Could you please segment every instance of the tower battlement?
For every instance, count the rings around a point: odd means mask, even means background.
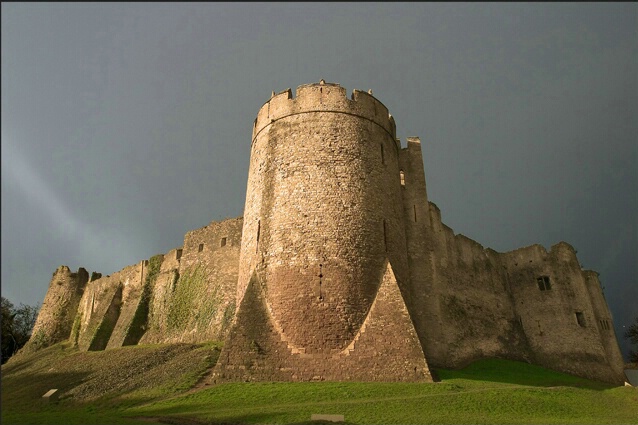
[[[370,93],[354,89],[350,99],[346,94],[346,89],[335,83],[328,83],[323,80],[317,83],[306,84],[298,86],[294,98],[290,88],[272,96],[260,109],[254,122],[252,138],[253,143],[256,136],[274,122],[280,119],[293,115],[316,112],[346,114],[353,115],[370,120],[383,128],[394,140],[396,136],[396,125],[394,119],[389,113],[387,107]]]

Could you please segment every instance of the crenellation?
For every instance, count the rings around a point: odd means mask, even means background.
[[[337,84],[327,83],[315,83],[298,86],[294,99],[290,89],[276,95],[267,101],[258,112],[253,131],[253,145],[257,135],[270,126],[274,122],[287,117],[300,114],[321,112],[352,115],[361,117],[377,124],[394,139],[396,138],[396,126],[386,107],[373,96],[365,92],[354,90],[351,100],[347,98],[345,89]]]
[[[82,350],[103,350],[131,344],[226,341],[210,382],[271,380],[294,381],[348,380],[369,381],[432,381],[432,368],[460,368],[479,358],[496,357],[529,362],[567,373],[616,384],[623,384],[622,358],[598,273],[580,268],[574,247],[562,241],[548,249],[536,244],[501,253],[484,246],[443,223],[439,207],[428,199],[421,140],[410,136],[404,149],[396,135],[396,122],[386,107],[368,91],[353,90],[349,99],[343,86],[323,81],[306,84],[271,95],[258,112],[254,122],[244,214],[187,232],[181,247],[140,262],[106,277],[81,269],[74,274],[64,265],[55,270],[28,348],[36,349],[68,338]]]

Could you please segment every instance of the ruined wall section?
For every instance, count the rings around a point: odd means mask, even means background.
[[[290,89],[273,97],[260,110],[255,123],[245,211],[238,294],[240,301],[254,270],[265,288],[266,300],[274,320],[282,330],[287,341],[299,348],[321,352],[339,351],[350,343],[365,319],[379,286],[384,259],[389,258],[402,291],[407,287],[408,269],[399,176],[398,155],[394,124],[385,107],[370,94],[356,91],[350,100],[339,85],[322,83],[300,86],[293,100]]]
[[[73,327],[71,341],[81,350],[87,351],[105,350],[112,333],[119,318],[124,288],[123,282],[127,280],[131,282],[138,278],[140,271],[139,263],[125,268],[111,275],[104,276],[96,280],[90,282],[87,286],[79,306]]]
[[[79,268],[78,272],[74,273],[66,266],[60,266],[54,272],[47,292],[33,329],[31,338],[22,350],[27,351],[40,349],[64,340],[68,339],[71,333],[76,312],[89,278],[87,271],[83,268]]]
[[[619,384],[623,382],[622,374],[612,366],[614,359],[608,359],[597,321],[601,314],[599,305],[597,315],[586,280],[586,274],[582,271],[573,248],[564,241],[553,246],[548,253],[539,245],[519,249],[502,255],[515,302],[516,312],[534,356],[535,363],[549,368],[597,380]]]
[[[239,252],[243,219],[239,217],[218,222],[212,222],[208,225],[186,233],[182,251],[173,251],[167,255],[162,265],[154,287],[150,310],[149,333],[142,338],[141,342],[199,342],[224,339],[235,312],[235,297],[238,273]]]

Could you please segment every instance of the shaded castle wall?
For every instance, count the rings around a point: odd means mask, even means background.
[[[426,287],[430,294],[420,298],[418,286],[414,291],[419,299],[439,310],[438,321],[418,308],[412,312],[420,334],[428,362],[433,366],[458,368],[479,358],[498,357],[531,362],[556,370],[598,380],[619,384],[623,382],[622,360],[612,325],[604,333],[601,328],[609,322],[610,314],[594,273],[581,270],[572,247],[563,242],[553,246],[549,253],[539,244],[505,253],[493,251],[462,235],[455,235],[452,229],[441,222],[439,209],[433,204],[429,204],[432,233],[425,232],[432,268],[432,282]],[[543,283],[547,277],[552,289],[540,290],[539,278]],[[436,327],[438,323],[441,330],[440,338],[436,339]],[[420,285],[418,275],[412,284]]]
[[[167,323],[170,306],[170,301],[178,279],[180,262],[183,250],[179,248],[170,251],[163,256],[163,260],[154,281],[151,296],[149,302],[149,306],[147,322],[147,330],[141,338],[139,343],[157,343],[164,342],[167,338],[169,334]]]
[[[127,334],[129,325],[142,292],[143,274],[145,261],[129,266],[109,276],[103,277],[93,281],[88,284],[77,311],[75,335],[71,336],[73,342],[77,344],[80,349],[94,351],[121,346]],[[108,343],[113,335],[113,343]]]
[[[499,256],[495,251],[486,249],[476,242],[462,235],[454,235],[453,230],[441,222],[439,209],[431,203],[431,212],[432,232],[427,239],[432,249],[431,257],[433,272],[433,295],[438,297],[442,338],[438,340],[432,350],[425,351],[431,354],[430,363],[442,367],[457,367],[479,358],[488,357],[503,357],[519,360],[529,360],[528,346],[519,324],[516,320],[511,295],[499,264]]]
[[[67,339],[70,336],[76,312],[89,278],[87,271],[80,267],[77,273],[72,273],[67,266],[60,266],[54,272],[47,292],[32,332],[32,336],[25,346],[24,351],[42,348]]]
[[[613,371],[617,376],[621,376],[624,372],[624,361],[618,344],[612,317],[605,300],[602,286],[599,280],[597,272],[589,270],[582,270],[585,280],[593,310],[595,325],[598,329],[603,347],[605,351],[607,361]]]
[[[107,349],[120,347],[124,345],[132,345],[136,344],[144,331],[145,319],[147,312],[147,299],[146,297],[150,288],[146,288],[145,294],[145,287],[149,270],[149,260],[143,260],[132,270],[130,275],[126,277],[123,283],[121,305],[119,316],[113,330],[106,347]]]
[[[522,325],[534,356],[535,363],[554,369],[594,379],[616,383],[623,383],[622,362],[616,340],[602,337],[597,322],[598,317],[609,317],[608,310],[599,300],[592,302],[592,295],[587,283],[587,273],[581,269],[574,250],[569,244],[562,242],[553,246],[548,253],[539,245],[516,250],[502,255],[515,302],[516,313]]]

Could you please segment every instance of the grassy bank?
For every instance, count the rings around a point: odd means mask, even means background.
[[[328,382],[296,383],[247,383],[225,384],[191,390],[216,361],[220,349],[213,345],[183,345],[130,346],[108,352],[81,353],[61,344],[2,366],[2,424],[127,424],[170,423],[177,424],[242,423],[307,424],[311,414],[343,414],[348,424],[506,423],[510,424],[589,423],[638,423],[638,389],[626,387],[614,387],[554,372],[528,364],[499,360],[479,361],[460,371],[439,370],[441,382],[428,384],[402,383],[350,383]],[[51,388],[60,388],[62,394],[59,403],[43,404],[39,397]]]

